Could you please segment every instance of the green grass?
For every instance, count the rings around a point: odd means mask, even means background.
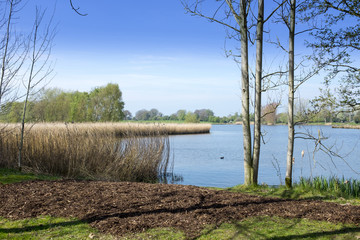
[[[353,225],[345,224],[335,224],[322,221],[316,221],[304,219],[287,219],[276,217],[263,216],[261,217],[254,217],[234,223],[224,223],[219,226],[206,226],[197,239],[201,240],[212,239],[296,239],[358,239],[360,236],[360,228]],[[151,229],[142,233],[135,234],[131,234],[121,237],[117,237],[100,233],[86,224],[76,219],[72,219],[45,217],[39,217],[30,219],[11,221],[0,217],[0,239],[7,239],[11,240],[20,239],[98,239],[110,240],[117,239],[123,240],[128,239],[158,239],[162,240],[169,239],[186,239],[184,232],[166,228],[156,229]]]
[[[87,224],[75,219],[55,218],[45,216],[23,220],[11,221],[0,217],[0,239],[13,239],[11,240],[20,239],[24,240],[31,239],[90,239],[91,236],[97,236],[98,232]]]
[[[334,202],[341,203],[350,203],[356,205],[360,205],[360,199],[358,195],[359,181],[355,180],[349,180],[347,181],[343,179],[331,178],[327,179],[319,177],[320,178],[315,178],[311,181],[307,179],[301,179],[299,183],[293,184],[293,188],[289,189],[284,186],[269,186],[265,185],[251,186],[238,185],[230,188],[224,189],[233,192],[240,192],[254,195],[258,195],[268,197],[276,197],[288,199],[298,199],[321,200]],[[324,187],[324,183],[330,183],[329,187]],[[331,186],[339,186],[336,188],[331,188]]]
[[[52,176],[46,175],[38,175],[30,173],[24,173],[17,170],[10,169],[0,168],[0,183],[7,184],[18,182],[26,181],[31,180],[55,180],[60,178]]]
[[[212,239],[275,239],[281,240],[284,239],[357,239],[360,235],[360,228],[353,225],[335,224],[322,221],[313,221],[305,219],[287,219],[276,217],[263,216],[261,217],[255,217],[249,218],[243,221],[231,224],[225,223],[217,227],[214,226],[205,228],[199,240]]]
[[[330,193],[336,197],[351,198],[360,198],[360,181],[355,179],[351,179],[347,180],[343,177],[342,178],[332,177],[327,178],[323,177],[316,177],[312,179],[308,178],[301,178],[299,182],[296,185],[301,188],[310,190],[314,189],[322,193]]]

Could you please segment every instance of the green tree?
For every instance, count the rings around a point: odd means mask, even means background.
[[[77,91],[71,94],[71,96],[69,119],[70,122],[83,122],[87,121],[88,117],[87,115],[88,111],[89,103],[89,94],[86,92],[79,92]]]
[[[199,120],[196,115],[196,114],[193,113],[189,111],[185,116],[185,119],[184,119],[186,123],[198,123],[199,121]]]
[[[186,110],[184,110],[180,109],[182,110],[178,110],[176,114],[178,120],[180,121],[184,121],[185,119],[186,114]]]
[[[142,109],[138,111],[135,114],[135,116],[136,120],[142,121],[146,121],[150,119],[150,115],[148,110],[144,109]]]
[[[214,112],[212,110],[208,109],[199,109],[194,111],[194,114],[196,114],[198,119],[201,121],[209,121],[209,118],[214,116]]]
[[[89,95],[90,100],[90,104],[88,113],[91,121],[103,121],[101,122],[110,121],[119,121],[124,119],[123,109],[124,107],[124,103],[122,100],[122,94],[119,88],[118,84],[113,84],[109,83],[104,87],[99,87],[94,89]]]

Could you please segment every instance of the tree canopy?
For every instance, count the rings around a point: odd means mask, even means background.
[[[112,84],[110,83],[105,86],[95,88],[89,92],[81,92],[77,91],[73,92],[66,92],[57,88],[46,89],[40,92],[30,100],[26,118],[27,121],[36,122],[94,122],[99,121],[103,122],[112,121],[120,121],[124,119],[124,115],[123,111],[124,107],[124,103],[122,99],[122,93],[119,88],[118,84]],[[20,122],[23,102],[12,102],[1,108],[1,120],[5,122]]]

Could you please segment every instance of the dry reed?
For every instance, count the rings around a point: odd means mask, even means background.
[[[62,176],[72,178],[85,178],[107,180],[136,181],[154,182],[159,180],[159,175],[165,175],[169,164],[169,141],[165,130],[159,125],[149,126],[139,129],[140,125],[130,124],[103,123],[89,124],[52,124],[42,124],[28,125],[25,134],[22,163],[23,167],[32,171]],[[0,166],[12,168],[16,167],[18,152],[19,133],[20,133],[19,125],[13,124],[0,126]]]
[[[332,125],[332,128],[336,128],[351,129],[360,129],[360,125],[353,125],[346,124],[342,125]]]

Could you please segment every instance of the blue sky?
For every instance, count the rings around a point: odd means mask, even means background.
[[[54,40],[54,45],[51,58],[55,63],[55,70],[56,74],[48,86],[69,90],[89,91],[95,87],[105,85],[110,82],[119,84],[125,104],[125,108],[134,113],[141,109],[157,108],[161,113],[170,114],[182,109],[193,111],[196,109],[209,108],[221,116],[241,112],[240,93],[240,70],[233,60],[225,57],[224,49],[225,37],[225,31],[222,26],[197,17],[186,14],[180,0],[162,0],[150,1],[146,0],[130,1],[109,0],[105,1],[91,0],[73,0],[75,6],[80,7],[80,12],[87,13],[86,17],[79,16],[71,8],[68,0],[51,1],[47,0],[30,0],[22,11],[19,20],[24,28],[28,28],[34,16],[34,8],[36,4],[47,10],[50,16],[56,5],[54,19],[58,32]],[[265,62],[277,65],[283,58],[282,52],[274,47],[268,46],[265,50]],[[310,98],[316,93],[316,89],[320,86],[320,81],[316,81],[307,86],[307,90],[300,94],[305,98]],[[286,29],[274,24],[274,28],[278,29],[280,35],[284,33],[286,38]],[[207,1],[211,4],[206,8],[212,11],[213,1]],[[249,56],[254,60],[254,53]],[[273,67],[265,64],[265,68]],[[279,96],[279,92],[271,95]],[[287,97],[285,91],[283,98]]]

